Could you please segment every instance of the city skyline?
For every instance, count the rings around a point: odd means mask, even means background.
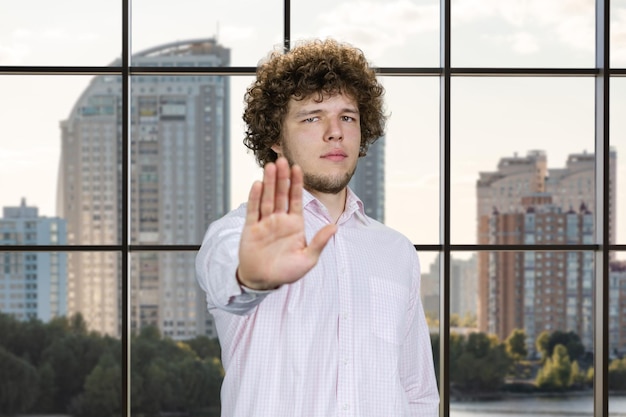
[[[5,7],[0,15],[0,91],[0,118],[3,128],[0,140],[0,206],[14,207],[23,198],[44,217],[56,217],[56,184],[61,153],[62,121],[68,120],[77,100],[95,79],[112,70],[98,71],[120,58],[127,35],[129,54],[184,40],[213,38],[232,51],[229,100],[230,150],[230,209],[245,201],[252,181],[262,176],[252,154],[244,147],[243,96],[254,79],[254,68],[269,51],[303,39],[332,37],[361,47],[373,65],[386,71],[378,77],[386,89],[387,112],[390,116],[384,144],[384,223],[406,235],[415,245],[432,245],[419,253],[424,289],[431,291],[423,307],[446,307],[444,315],[470,310],[480,301],[475,290],[480,255],[510,252],[494,239],[498,250],[474,250],[472,244],[478,243],[478,197],[476,187],[482,173],[496,171],[501,158],[512,159],[541,150],[555,182],[568,166],[571,155],[593,155],[596,151],[595,140],[607,132],[616,155],[613,218],[605,219],[621,249],[612,253],[589,234],[589,210],[595,214],[597,208],[577,207],[582,220],[587,258],[581,264],[557,255],[570,252],[523,247],[513,255],[512,276],[524,269],[534,255],[534,279],[541,273],[545,279],[535,295],[541,306],[537,313],[550,314],[551,295],[569,286],[549,281],[563,271],[548,262],[567,263],[586,275],[579,284],[596,292],[590,311],[588,291],[580,295],[585,300],[585,338],[593,327],[595,360],[592,394],[585,394],[575,406],[602,416],[625,406],[605,382],[609,372],[605,348],[613,349],[616,341],[625,347],[623,293],[614,290],[626,279],[626,136],[626,44],[626,0],[599,2],[610,8],[610,22],[599,23],[610,41],[610,66],[618,71],[596,69],[603,51],[596,53],[595,24],[603,16],[593,0],[453,0],[440,4],[441,0],[320,0],[313,7],[305,2],[231,0],[227,2],[197,2],[193,0],[132,0],[128,2],[24,1]],[[129,230],[129,242],[115,241],[113,247],[96,245],[92,250],[64,251],[86,257],[85,264],[96,269],[102,265],[99,250],[113,252],[127,269],[118,268],[128,281],[127,299],[121,299],[118,315],[130,314],[123,326],[121,358],[122,386],[144,376],[137,373],[131,349],[140,345],[131,333],[137,287],[130,287],[137,268],[163,258],[196,254],[187,242],[175,242],[144,258],[132,238],[139,234]],[[467,336],[471,329],[445,328],[433,320],[432,337],[440,336],[434,350],[442,396],[441,413],[455,415],[468,410],[450,407],[461,399],[446,394],[456,388],[455,372],[465,367],[448,354],[453,332]],[[122,390],[123,414],[129,414],[137,394]],[[531,217],[502,216],[502,223],[528,224]],[[448,177],[442,182],[442,150],[449,151]],[[440,27],[444,22],[451,38],[445,49],[440,44]],[[179,257],[175,269],[193,271],[189,258]],[[508,412],[519,408],[519,402],[504,401],[499,407]],[[550,406],[555,410],[573,410],[566,399]],[[606,269],[589,273],[590,256]],[[142,226],[134,211],[128,217],[129,228]],[[543,212],[542,227],[560,227],[549,220],[551,213]],[[122,22],[122,6],[130,5],[129,22]],[[442,4],[449,5],[451,19],[440,15]],[[142,225],[152,227],[149,205]],[[438,250],[441,243],[453,244],[452,252]],[[604,265],[604,254],[622,261]],[[144,72],[128,78],[133,88]],[[537,315],[533,323],[556,321]],[[604,93],[600,87],[606,76],[610,80]],[[445,216],[451,227],[441,231]],[[128,203],[139,208],[130,192]],[[595,183],[584,192],[596,194]],[[443,212],[443,201],[451,212]]]
[[[201,240],[210,223],[230,211],[230,78],[221,76],[186,76],[154,75],[134,77],[131,92],[131,137],[130,236],[132,243],[140,245],[193,244]],[[121,200],[121,85],[119,76],[102,75],[92,79],[89,86],[78,96],[69,118],[60,122],[62,145],[57,184],[57,212],[68,224],[67,245],[113,245],[121,241],[121,221],[124,205]],[[215,336],[212,319],[206,311],[204,298],[198,290],[191,266],[195,256],[194,252],[174,253],[137,252],[131,261],[132,330],[138,330],[148,325],[155,325],[167,336],[178,339],[200,335]],[[117,336],[120,328],[119,305],[120,266],[117,253],[105,252],[99,253],[68,253],[68,314],[81,313],[90,329]],[[210,38],[174,42],[155,46],[133,55],[135,62],[142,66],[175,67],[181,66],[212,67],[229,65],[231,51]],[[384,139],[373,145],[351,181],[351,185],[365,203],[367,213],[381,221],[384,217]]]
[[[460,77],[452,79],[452,243],[475,243],[475,197],[473,187],[478,172],[494,166],[502,155],[522,154],[533,149],[545,149],[553,166],[563,166],[569,153],[594,151],[593,104],[593,78]],[[501,3],[475,0],[459,0],[452,3],[453,34],[452,65],[547,67],[593,66],[593,1],[564,1],[548,6],[541,1]],[[439,244],[439,201],[439,80],[437,76],[405,77],[380,76],[387,89],[386,103],[390,116],[385,151],[386,180],[385,209],[387,224],[403,232],[416,244]],[[20,182],[2,181],[6,205],[24,196],[46,215],[54,215],[54,179],[59,152],[59,122],[68,116],[74,99],[93,77],[69,76],[11,76],[0,78],[0,86],[8,94],[0,99],[0,112],[8,135],[0,143],[0,178],[20,177]],[[293,39],[331,36],[359,45],[376,66],[438,66],[438,1],[364,2],[321,3],[320,11],[312,14],[297,3],[292,5]],[[137,19],[133,26],[133,48],[134,52],[178,39],[192,39],[217,34],[220,42],[232,50],[232,65],[254,65],[271,49],[280,44],[282,3],[278,1],[262,6],[234,1],[211,10],[208,24],[202,13],[185,14],[191,3],[182,1],[179,8],[165,10],[167,3],[134,1]],[[118,7],[98,5],[106,19],[86,28],[80,17],[94,12],[74,5],[56,23],[40,21],[18,5],[10,10],[16,18],[0,17],[0,65],[106,65],[118,54],[119,32],[110,22],[120,17]],[[253,76],[236,76],[231,79],[231,163],[233,167],[231,208],[245,200],[252,179],[261,176],[252,156],[243,148],[242,97]],[[625,15],[616,11],[626,9],[625,2],[613,2],[612,63],[623,68],[626,64]],[[616,78],[612,84],[612,115],[626,112],[626,81]],[[626,147],[626,121],[614,116],[611,120],[612,144],[622,156]],[[617,244],[626,242],[626,225],[619,208],[626,207],[626,197],[621,195],[617,204]],[[626,181],[626,162],[618,157],[617,175],[619,184]],[[432,261],[435,253],[423,253],[423,264]],[[67,55],[52,45],[66,45]],[[365,25],[373,31],[367,34],[359,30]],[[37,115],[38,123],[28,123],[33,114]]]

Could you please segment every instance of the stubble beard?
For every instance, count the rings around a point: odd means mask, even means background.
[[[356,163],[355,166],[349,171],[344,174],[339,174],[335,176],[327,175],[320,175],[304,172],[303,173],[303,184],[305,189],[311,192],[316,192],[328,194],[337,194],[343,191],[348,185],[356,170]],[[290,166],[294,166],[294,161],[291,152],[283,140],[283,155],[287,160]]]
[[[303,178],[304,188],[310,191],[328,194],[337,194],[344,190],[347,186],[355,172],[356,167],[343,175],[331,176],[318,175],[307,173],[303,173]]]

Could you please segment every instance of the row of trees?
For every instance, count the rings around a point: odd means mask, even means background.
[[[540,357],[529,359],[526,342],[526,333],[518,328],[504,341],[500,341],[496,336],[478,332],[467,335],[450,333],[450,380],[452,388],[465,394],[492,393],[506,389],[529,392],[544,391],[560,391],[593,387],[593,356],[585,350],[578,336],[573,332],[543,332],[536,340],[535,347]],[[618,391],[626,391],[626,358],[612,360],[609,369],[609,388]],[[439,371],[439,335],[433,335],[433,349],[437,374]]]
[[[44,323],[37,321],[22,322],[0,313],[0,398],[0,416],[21,413],[69,413],[77,417],[106,417],[122,415],[122,346],[119,340],[87,331],[84,320],[78,315],[70,319],[60,318]],[[516,329],[504,342],[484,333],[472,333],[466,336],[454,333],[450,337],[450,380],[452,389],[466,394],[493,393],[514,387],[527,391],[576,389],[591,386],[593,377],[592,358],[585,350],[576,334],[561,332],[543,333],[536,341],[537,358],[528,359],[525,332]],[[206,416],[219,415],[219,392],[223,374],[217,340],[201,337],[181,342],[162,337],[156,328],[148,328],[131,338],[130,385],[132,415],[148,417],[160,415],[164,412]],[[626,390],[626,358],[612,361],[609,370],[610,389]],[[439,370],[439,336],[433,335],[435,370]]]
[[[19,413],[68,413],[78,417],[108,417],[122,415],[122,346],[119,340],[87,331],[84,320],[78,315],[70,319],[58,318],[44,324],[38,321],[20,322],[8,315],[0,314],[0,376],[0,415],[7,416]],[[202,336],[180,343],[162,337],[156,329],[148,328],[131,338],[131,410],[133,415],[156,416],[163,412],[211,415],[219,411],[219,391],[223,375],[218,342]]]

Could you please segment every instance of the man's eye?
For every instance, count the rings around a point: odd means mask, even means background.
[[[346,121],[350,122],[355,121],[355,118],[348,116],[342,116],[343,120]]]
[[[319,119],[316,117],[311,117],[309,118],[304,119],[304,122],[310,123],[315,121]]]

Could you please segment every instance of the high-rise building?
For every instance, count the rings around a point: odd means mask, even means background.
[[[449,279],[450,295],[450,314],[455,314],[462,320],[467,316],[475,318],[477,310],[476,296],[477,292],[477,280],[476,257],[475,255],[468,259],[450,259],[450,275]],[[440,304],[440,279],[439,266],[442,259],[439,254],[430,266],[428,272],[424,269],[421,276],[421,286],[420,290],[423,304],[426,312],[430,317],[438,319],[440,316],[439,312]]]
[[[595,183],[595,155],[584,152],[576,154],[570,154],[567,159],[565,168],[555,169],[549,169],[545,182],[545,190],[552,195],[554,204],[566,210],[575,209],[584,203],[590,210],[595,211],[594,205],[596,188]],[[617,165],[617,154],[615,149],[611,149],[609,155],[609,220],[609,242],[616,243],[616,209],[617,199],[615,198],[617,177],[616,173]]]
[[[626,314],[623,313],[626,311],[626,261],[614,261],[610,263],[609,281],[609,287],[611,290],[609,296],[609,354],[614,357],[624,357],[626,354]]]
[[[53,318],[67,315],[66,291],[67,269],[67,255],[61,252],[7,252],[0,256],[0,311],[13,316],[20,320],[38,319],[45,322]],[[39,217],[37,207],[27,206],[24,198],[18,207],[3,207],[3,216],[0,220],[0,246],[21,245],[62,245],[66,243],[66,221],[59,218]]]
[[[586,153],[570,155],[564,169],[547,169],[545,152],[532,151],[525,157],[502,158],[496,172],[481,173],[477,183],[478,225],[478,244],[592,244],[594,235],[595,175],[593,156]],[[584,345],[591,349],[593,337],[593,255],[592,251],[574,252],[513,252],[498,251],[481,253],[478,266],[479,280],[479,329],[506,338],[513,329],[520,328],[526,331],[529,349],[534,350],[534,340],[544,330],[574,331],[580,336]],[[615,214],[615,166],[616,152],[611,150],[609,211]],[[615,241],[615,222],[610,220],[610,240]]]
[[[381,222],[385,221],[385,165],[384,161],[385,157],[385,138],[382,137],[369,147],[367,155],[359,160],[356,172],[350,182],[349,186],[363,202],[366,214],[371,217]]]
[[[227,213],[230,204],[229,171],[229,79],[219,75],[167,75],[132,76],[131,83],[131,133],[130,238],[133,245],[199,244],[209,223]],[[96,76],[77,101],[68,119],[61,123],[62,145],[58,187],[58,213],[68,221],[68,244],[101,245],[121,243],[122,132],[121,79],[115,75]],[[215,329],[194,276],[194,252],[137,251],[131,255],[131,325],[134,330],[153,324],[165,335],[182,340],[202,334],[212,336]],[[109,251],[69,254],[68,306],[69,312],[82,312],[90,329],[116,336],[120,331],[120,267],[119,254]],[[137,53],[131,58],[133,66],[202,68],[229,65],[231,51],[211,39],[195,39],[166,44]]]
[[[489,229],[489,218],[494,209],[500,212],[514,212],[520,210],[521,197],[526,194],[545,191],[545,178],[547,174],[547,158],[544,151],[535,150],[528,152],[526,157],[521,157],[516,154],[512,157],[500,158],[496,172],[480,172],[477,184],[477,244],[488,244],[490,240]],[[489,289],[488,273],[489,269],[489,252],[478,252],[478,308],[477,315],[479,331],[487,332]]]
[[[572,331],[579,335],[583,344],[590,349],[593,344],[593,252],[578,252],[499,251],[489,253],[488,310],[488,325],[486,331],[495,334],[502,340],[509,336],[514,329],[524,329],[529,351],[535,351],[535,339],[544,331]],[[491,244],[589,244],[593,242],[593,215],[583,203],[578,210],[563,210],[552,203],[551,195],[547,193],[537,193],[522,198],[523,213],[501,213],[494,211],[490,217]]]

